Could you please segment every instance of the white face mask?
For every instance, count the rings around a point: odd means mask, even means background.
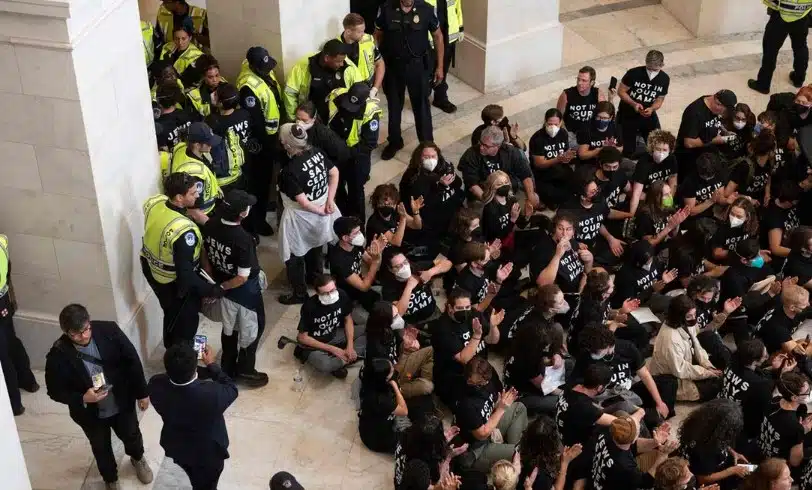
[[[666,159],[669,155],[669,151],[654,151],[652,155],[654,160],[656,163],[660,163]]]
[[[406,281],[410,277],[412,273],[411,271],[410,264],[406,263],[394,274],[396,278],[401,281]]]
[[[732,228],[736,228],[740,227],[744,224],[746,220],[737,217],[733,215],[729,215],[729,219],[730,225]]]
[[[393,330],[402,330],[405,326],[405,322],[403,318],[399,315],[397,315],[393,318],[391,326],[392,331]]]
[[[426,158],[422,160],[422,164],[423,168],[430,172],[434,171],[438,163],[438,159],[436,158]]]
[[[319,300],[323,305],[327,306],[331,305],[335,303],[339,300],[339,294],[338,290],[334,290],[329,293],[323,294],[318,295]]]
[[[660,72],[660,70],[653,70],[655,71],[650,70],[646,70],[649,78],[649,80],[651,80],[657,76]]]
[[[560,127],[556,125],[548,125],[547,124],[546,129],[547,134],[551,137],[555,137],[558,133],[560,129]]]
[[[359,247],[363,247],[366,242],[363,233],[359,233],[353,237],[351,241],[351,245]]]
[[[315,119],[310,120],[312,121],[306,123],[302,121],[298,120],[297,119],[297,124],[306,131],[310,129],[314,126],[315,122]]]
[[[570,306],[568,302],[562,298],[561,302],[557,303],[556,304],[553,309],[553,311],[557,314],[565,314],[570,310]]]
[[[746,124],[746,122],[744,121],[734,121],[733,126],[736,128],[734,129],[740,130],[744,128]]]

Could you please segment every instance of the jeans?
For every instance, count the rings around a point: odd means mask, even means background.
[[[512,460],[516,447],[528,425],[527,409],[521,402],[516,401],[506,409],[497,427],[503,438],[504,443],[495,443],[487,440],[483,445],[472,450],[474,457],[473,469],[486,473],[490,470],[494,463],[500,460]]]
[[[111,435],[111,429],[124,445],[125,453],[135,460],[140,460],[144,453],[143,441],[134,405],[130,407],[120,406],[119,413],[111,417],[103,419],[95,419],[88,423],[80,425],[88,439],[100,473],[105,482],[114,482],[118,480],[117,465],[112,446]]]
[[[321,350],[317,350],[309,353],[307,357],[306,363],[313,367],[316,371],[324,373],[331,373],[340,369],[345,366],[345,362],[332,354]],[[366,351],[366,340],[365,327],[362,325],[354,325],[353,346],[359,357],[365,357]],[[327,344],[342,348],[346,347],[347,341],[344,327],[337,329],[332,339]]]

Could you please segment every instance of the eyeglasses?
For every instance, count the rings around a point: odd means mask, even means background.
[[[76,338],[83,337],[85,333],[86,333],[90,332],[92,328],[91,325],[87,325],[82,329],[78,331],[70,332],[68,332],[68,336],[74,338]]]

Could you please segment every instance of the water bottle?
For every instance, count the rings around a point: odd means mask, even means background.
[[[293,379],[293,390],[296,392],[304,392],[304,381],[303,374],[301,369],[297,369],[294,374]]]

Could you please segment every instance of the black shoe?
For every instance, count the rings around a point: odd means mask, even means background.
[[[795,76],[795,72],[791,71],[789,75],[790,82],[791,82],[793,86],[797,88],[801,88],[803,86],[804,80],[800,80],[799,82]]]
[[[256,233],[251,233],[252,238],[256,246],[260,244],[260,236]]]
[[[753,90],[763,94],[767,95],[770,93],[770,89],[761,87],[756,80],[752,79],[749,79],[747,83],[748,87]]]
[[[447,100],[437,101],[435,100],[432,105],[438,108],[444,112],[449,114],[453,113],[457,111],[457,106],[446,99]]]
[[[291,293],[289,294],[281,295],[278,299],[279,303],[286,305],[292,305],[301,304],[305,303],[308,297],[306,294],[299,294]]]
[[[390,160],[394,158],[399,150],[400,150],[405,146],[402,142],[398,144],[389,143],[384,149],[381,156],[381,160]]]
[[[348,375],[348,371],[345,366],[341,368],[332,372],[331,375],[338,379],[345,379]]]
[[[27,392],[31,393],[35,393],[40,390],[40,385],[35,381],[32,385],[26,386],[20,386],[20,388]]]
[[[19,416],[25,413],[25,407],[22,406],[16,409],[12,409],[14,417],[15,416]],[[344,375],[346,378],[346,368],[345,371],[345,375]]]
[[[255,371],[252,373],[247,373],[239,374],[236,379],[237,382],[244,385],[252,388],[256,388],[264,386],[268,384],[269,381],[268,374]]]
[[[270,224],[264,221],[263,221],[255,228],[255,232],[259,235],[264,236],[273,236],[274,232]]]

